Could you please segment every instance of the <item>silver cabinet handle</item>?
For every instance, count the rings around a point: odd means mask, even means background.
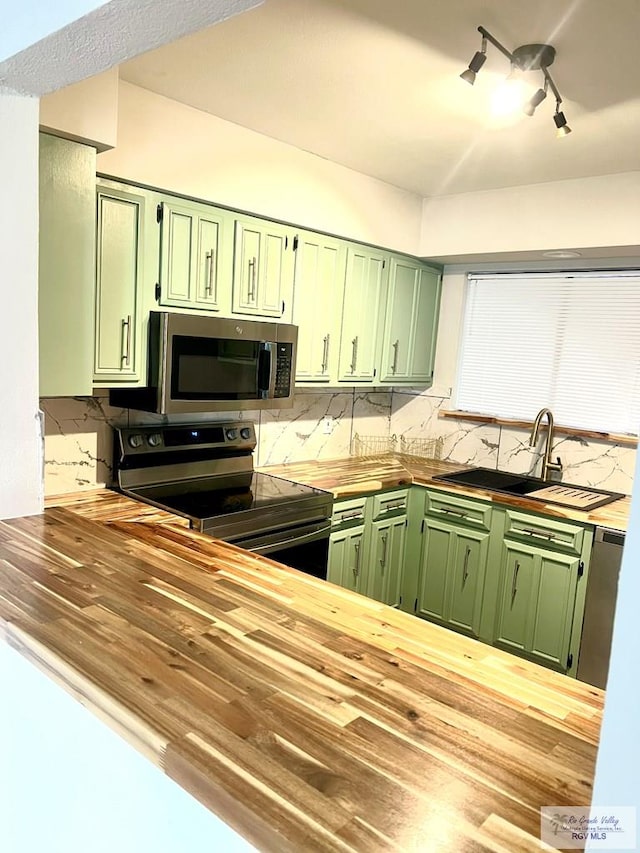
[[[393,362],[391,366],[391,371],[394,375],[397,370],[398,353],[399,347],[399,340],[396,340],[392,346],[394,351]]]
[[[359,511],[341,513],[340,520],[345,521],[353,519],[360,519],[364,517],[364,514],[362,510],[357,510]]]
[[[330,338],[330,334],[328,333],[324,336],[323,343],[323,356],[322,360],[321,373],[325,373],[327,369],[328,363],[329,348]]]
[[[401,500],[394,503],[387,504],[382,512],[388,513],[396,509],[405,509],[405,500]]]
[[[511,601],[512,605],[513,605],[517,591],[517,582],[520,565],[517,559],[515,562],[511,593]]]
[[[387,540],[388,536],[384,534],[381,538],[383,549],[382,556],[380,560],[380,566],[383,571],[386,565],[387,549]]]
[[[468,513],[444,507],[442,507],[438,510],[443,513],[453,515],[460,518],[466,518]]]
[[[356,557],[353,569],[354,579],[358,579],[357,578],[359,574],[360,554],[360,542],[356,542],[354,545],[355,557]]]
[[[351,373],[354,374],[356,370],[358,349],[358,335],[352,339],[352,354],[351,369]]]
[[[522,533],[539,538],[543,538],[552,541],[558,538],[553,534],[546,531],[541,530],[532,528],[523,528]]]
[[[469,545],[466,548],[464,560],[463,565],[463,576],[462,581],[463,587],[466,582],[469,574],[468,567],[469,560],[471,552]]]
[[[252,257],[248,263],[248,270],[249,274],[248,279],[248,301],[250,302],[255,299],[256,275],[256,267],[257,261],[256,257]]]
[[[207,283],[205,287],[205,295],[211,296],[213,291],[213,280],[214,258],[214,249],[212,248],[210,252],[206,253],[205,258],[208,262],[208,274]]]
[[[131,329],[131,315],[127,315],[126,319],[122,318],[121,335],[121,362],[129,367],[130,363]]]

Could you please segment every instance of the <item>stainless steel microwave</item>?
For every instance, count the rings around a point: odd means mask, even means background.
[[[297,337],[297,327],[285,324],[205,317],[182,313],[150,312],[147,387],[110,390],[111,404],[167,415],[189,413],[265,408],[284,408],[292,405],[293,398]]]

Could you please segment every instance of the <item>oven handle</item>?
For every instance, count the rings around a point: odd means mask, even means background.
[[[274,551],[280,550],[289,545],[298,545],[322,539],[328,537],[331,530],[331,524],[302,535],[281,539],[276,538],[274,541],[250,547],[247,550],[257,554],[266,555]],[[240,547],[244,547],[241,541],[234,541],[234,544]]]

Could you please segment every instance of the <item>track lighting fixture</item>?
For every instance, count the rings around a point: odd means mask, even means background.
[[[531,44],[523,45],[510,52],[483,27],[479,25],[478,30],[482,37],[481,47],[480,51],[476,52],[467,69],[460,75],[463,80],[471,85],[475,84],[476,74],[485,63],[487,42],[491,43],[510,61],[511,67],[508,79],[522,72],[538,71],[542,73],[543,79],[543,85],[523,104],[522,108],[526,115],[533,116],[537,107],[545,100],[549,87],[552,91],[556,100],[556,109],[554,117],[558,137],[567,136],[571,131],[567,124],[564,114],[560,109],[562,98],[548,70],[555,58],[556,52],[552,45],[544,44]]]

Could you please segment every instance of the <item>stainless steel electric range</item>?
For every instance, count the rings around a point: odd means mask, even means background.
[[[252,458],[256,440],[254,427],[249,422],[228,422],[139,426],[115,429],[114,464],[118,489],[124,494],[189,519],[192,528],[319,577],[326,579],[328,547],[333,498],[330,493],[255,471]]]

